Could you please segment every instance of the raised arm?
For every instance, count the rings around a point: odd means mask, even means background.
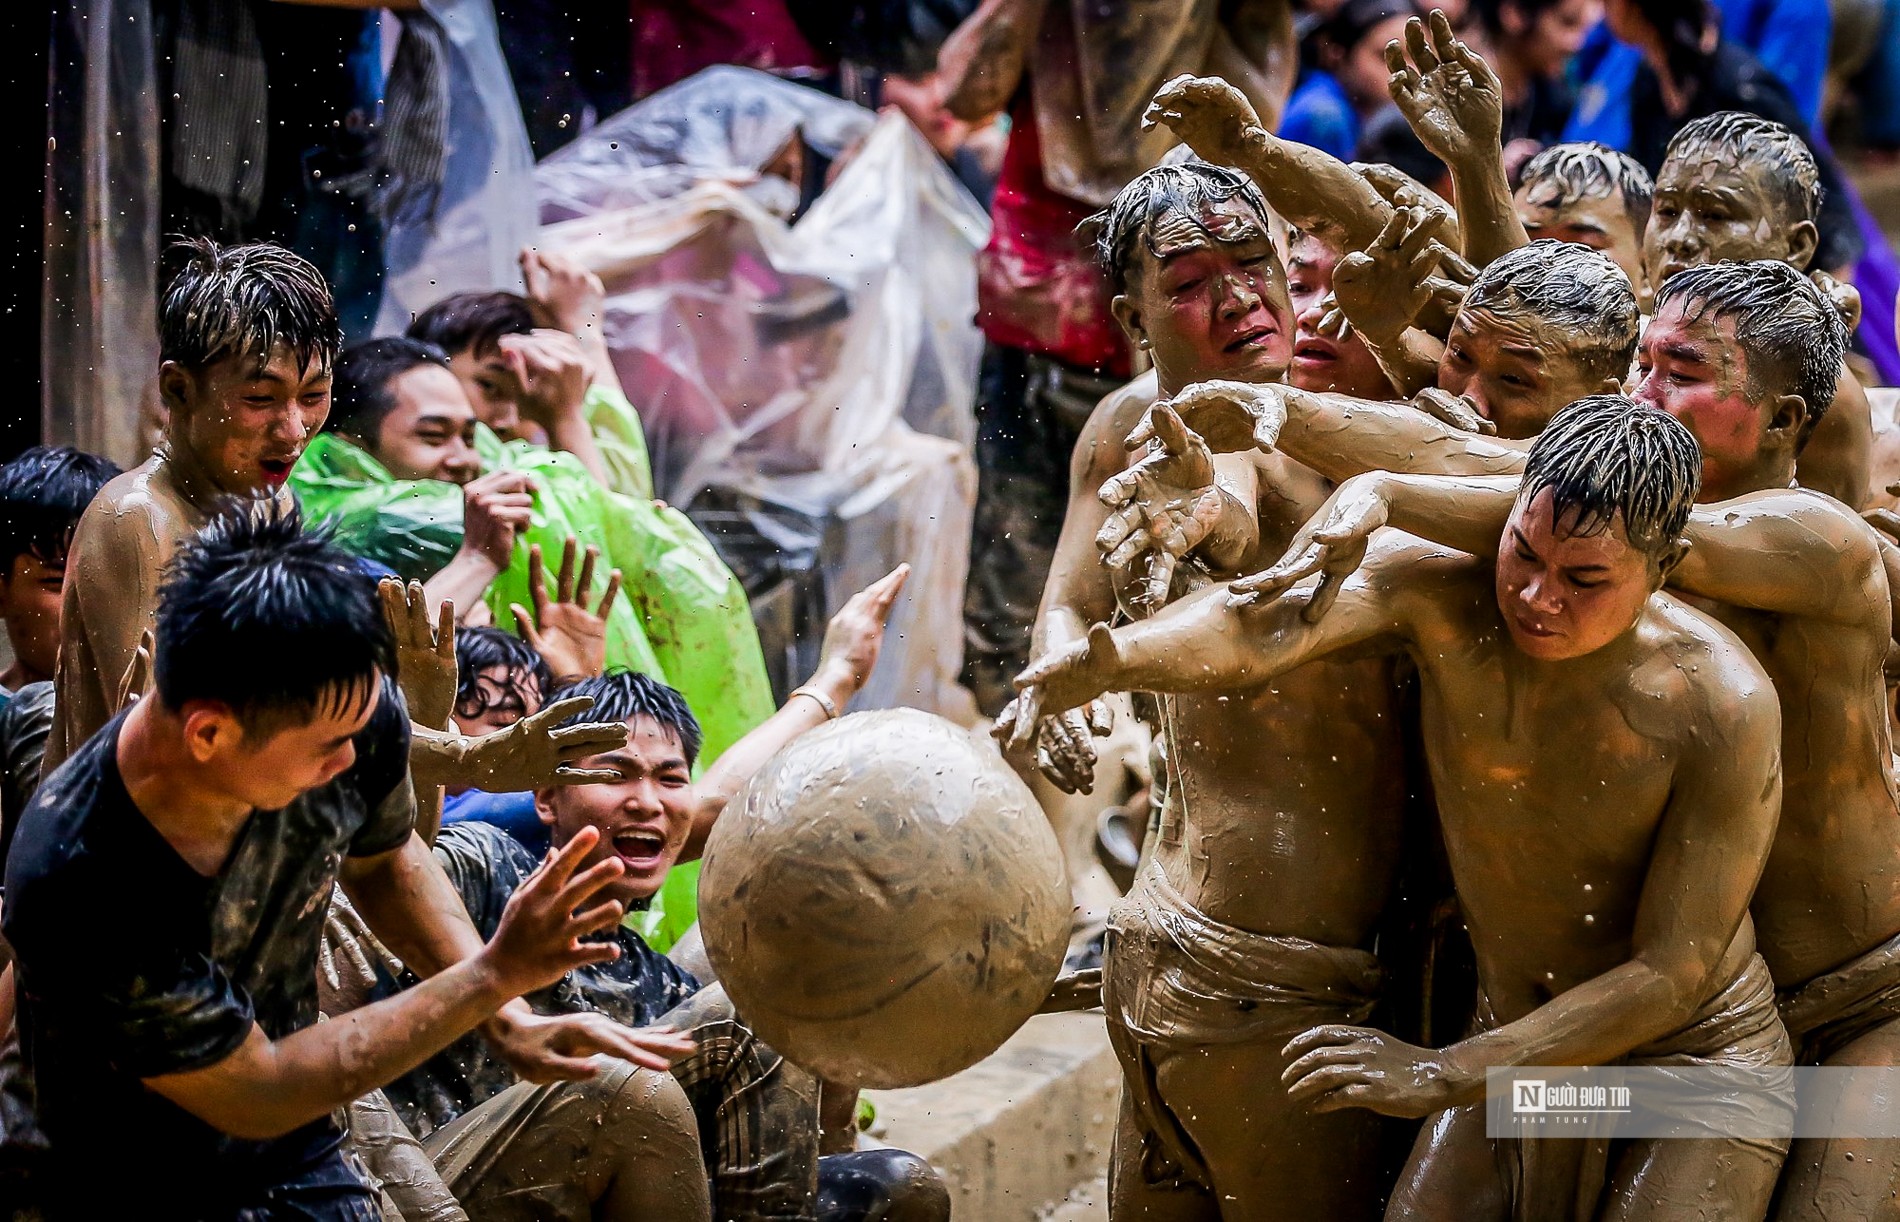
[[[1494,556],[1522,480],[1518,476],[1482,477],[1419,476],[1372,470],[1345,481],[1297,533],[1279,562],[1262,572],[1236,580],[1230,585],[1235,601],[1242,604],[1274,596],[1317,572],[1322,578],[1306,606],[1306,618],[1317,619],[1328,611],[1341,583],[1362,565],[1372,534],[1386,525],[1476,556]]]
[[[1727,501],[1697,506],[1685,532],[1689,551],[1668,578],[1672,588],[1740,607],[1810,617],[1876,633],[1879,641],[1891,635],[1891,607],[1878,534],[1857,515],[1831,498],[1799,489],[1750,494]]]
[[[1442,11],[1434,10],[1426,23],[1415,17],[1407,23],[1403,49],[1395,42],[1386,48],[1390,93],[1423,144],[1449,168],[1455,191],[1467,259],[1479,267],[1530,241],[1517,215],[1502,156],[1501,136],[1503,103],[1500,81],[1488,64],[1454,35]]]
[[[1164,85],[1150,106],[1143,123],[1166,125],[1203,160],[1247,171],[1275,212],[1289,223],[1312,233],[1337,250],[1358,250],[1372,242],[1394,210],[1392,206],[1350,166],[1317,149],[1271,135],[1241,90],[1218,78],[1182,76]]]
[[[855,595],[829,621],[817,667],[812,676],[789,696],[777,712],[724,751],[696,786],[697,801],[691,832],[678,860],[689,861],[702,857],[707,836],[729,802],[771,757],[796,738],[836,716],[865,685],[876,663],[891,612],[911,570],[905,563]]]

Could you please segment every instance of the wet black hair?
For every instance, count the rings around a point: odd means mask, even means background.
[[[504,290],[454,294],[434,304],[417,316],[406,331],[409,338],[428,342],[451,356],[468,350],[479,356],[496,349],[502,336],[527,334],[534,329],[534,320],[527,298]]]
[[[1708,0],[1632,0],[1639,15],[1661,36],[1667,62],[1673,75],[1680,80],[1695,77],[1711,59],[1713,53],[1709,48],[1709,32],[1720,21],[1715,6]]]
[[[0,468],[0,574],[10,573],[14,558],[26,553],[49,565],[63,564],[81,515],[98,491],[121,471],[109,460],[68,447],[34,446]]]
[[[1684,125],[1669,142],[1664,162],[1713,154],[1736,166],[1754,164],[1763,167],[1765,181],[1784,214],[1793,221],[1818,222],[1825,193],[1815,156],[1800,136],[1784,125],[1748,112],[1729,110],[1698,118]]]
[[[1807,276],[1779,260],[1723,261],[1684,269],[1669,278],[1656,294],[1655,311],[1681,300],[1685,317],[1692,321],[1707,315],[1733,319],[1736,341],[1747,356],[1747,385],[1751,390],[1792,391],[1806,400],[1807,414],[1799,440],[1804,443],[1834,400],[1848,338],[1845,322],[1829,300]]]
[[[214,701],[231,708],[248,736],[265,737],[286,725],[304,723],[325,713],[357,708],[375,693],[376,673],[395,679],[397,662],[392,633],[383,615],[375,583],[352,557],[334,545],[326,528],[306,529],[301,511],[265,501],[231,501],[223,505],[204,529],[181,547],[168,566],[158,594],[154,666],[158,698],[174,712],[192,701]]]
[[[1650,174],[1635,158],[1597,142],[1568,142],[1549,146],[1533,156],[1520,172],[1519,191],[1525,191],[1530,202],[1540,207],[1563,208],[1583,198],[1606,198],[1615,192],[1639,239],[1644,234],[1649,218],[1654,187]]]
[[[396,406],[391,387],[395,379],[415,368],[431,364],[448,370],[448,357],[434,345],[399,335],[370,340],[343,351],[336,361],[331,392],[331,411],[325,428],[373,444],[378,437],[385,418]]]
[[[1096,255],[1115,293],[1125,290],[1136,240],[1149,241],[1153,224],[1166,214],[1177,212],[1192,220],[1212,206],[1238,197],[1258,214],[1263,229],[1270,230],[1270,210],[1251,178],[1239,170],[1192,160],[1157,166],[1138,175],[1119,192],[1108,208],[1082,222],[1096,230]]]
[[[1528,500],[1547,488],[1553,492],[1553,519],[1567,524],[1571,534],[1590,536],[1608,530],[1619,513],[1632,545],[1659,556],[1679,539],[1689,519],[1699,487],[1702,460],[1697,442],[1686,427],[1666,413],[1617,394],[1583,397],[1558,412],[1535,441],[1528,457],[1520,495]]]
[[[457,628],[455,635],[457,670],[456,713],[464,716],[464,708],[482,710],[488,706],[479,679],[481,670],[502,667],[519,695],[522,677],[533,676],[544,702],[554,686],[554,679],[545,660],[528,642],[513,634],[491,626]]]
[[[177,267],[163,294],[158,312],[160,358],[196,371],[233,356],[266,360],[278,342],[290,347],[302,371],[331,366],[342,340],[331,290],[314,264],[285,248],[268,242],[224,246],[206,237],[177,240],[167,251],[166,262]]]
[[[688,767],[695,765],[702,743],[702,731],[699,723],[682,695],[675,689],[646,675],[624,670],[614,670],[603,675],[583,678],[564,685],[551,697],[551,701],[581,696],[593,697],[594,705],[563,724],[590,722],[628,722],[638,717],[649,718],[679,739]]]
[[[1639,339],[1640,311],[1627,275],[1601,252],[1578,244],[1542,239],[1506,253],[1485,267],[1466,295],[1461,310],[1491,312],[1506,318],[1530,316],[1561,334],[1563,347],[1591,376],[1621,380],[1629,368]]]

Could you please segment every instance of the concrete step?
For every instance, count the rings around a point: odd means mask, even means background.
[[[1035,1017],[992,1056],[960,1074],[925,1087],[865,1093],[878,1106],[880,1141],[918,1153],[939,1169],[950,1189],[956,1222],[1033,1222],[1069,1205],[1073,1190],[1097,1180],[1104,1172],[1118,1102],[1119,1072],[1098,1011]],[[1106,1216],[1105,1212],[1055,1215],[1078,1219]]]
[[[1106,1222],[1109,1216],[1107,1205],[1107,1178],[1105,1173],[1075,1188],[1065,1200],[1051,1207],[1042,1222]]]

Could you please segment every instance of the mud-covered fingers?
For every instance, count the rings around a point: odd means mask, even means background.
[[[1104,737],[1113,732],[1114,716],[1112,708],[1103,700],[1090,701],[1081,711],[1087,728],[1093,737]]]
[[[1177,565],[1177,558],[1165,548],[1156,547],[1150,554],[1147,573],[1144,579],[1142,597],[1144,604],[1149,608],[1158,609],[1167,603]]]
[[[1016,719],[1006,740],[1006,752],[1019,757],[1025,756],[1037,746],[1039,737],[1039,724],[1042,719],[1043,692],[1039,683],[1032,683],[1022,687],[1014,702]]]
[[[1133,500],[1145,471],[1137,464],[1107,479],[1098,490],[1098,499],[1104,506],[1113,509],[1129,505]]]
[[[1126,541],[1139,530],[1144,519],[1144,513],[1139,505],[1130,503],[1108,514],[1095,539],[1095,548],[1105,556],[1113,553]]]
[[[1440,59],[1433,47],[1424,22],[1415,16],[1408,20],[1403,33],[1406,53],[1421,75],[1429,75],[1440,66]]]
[[[1321,569],[1321,577],[1301,614],[1306,623],[1316,623],[1330,610],[1337,598],[1342,584],[1351,571],[1342,573],[1330,566]]]

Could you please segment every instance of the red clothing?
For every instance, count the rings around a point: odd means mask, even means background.
[[[811,46],[794,22],[784,0],[633,0],[633,97],[644,98],[709,66],[729,64],[782,74],[801,68],[823,73],[835,66]]]
[[[1109,306],[1112,293],[1093,256],[1092,243],[1074,231],[1096,208],[1049,189],[1044,179],[1040,137],[1028,90],[1024,88],[1011,109],[1012,127],[992,206],[992,235],[978,262],[978,326],[995,343],[1052,357],[1072,365],[1127,377],[1130,351]]]

